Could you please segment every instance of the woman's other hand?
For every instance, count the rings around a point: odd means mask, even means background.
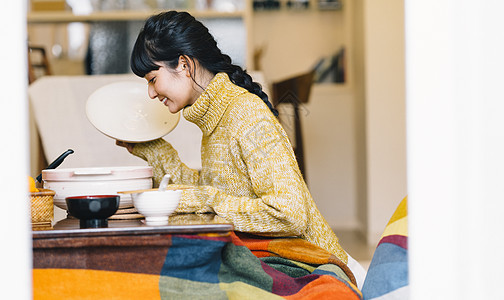
[[[128,152],[132,153],[133,149],[135,145],[136,144],[132,143],[116,140],[116,145],[123,147],[125,147],[128,151]]]

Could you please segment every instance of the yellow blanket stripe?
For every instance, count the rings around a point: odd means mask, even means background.
[[[393,223],[388,225],[385,229],[380,239],[387,236],[393,235],[397,235],[408,236],[408,217],[403,217],[402,219],[398,220]]]
[[[387,225],[388,225],[396,221],[397,220],[407,216],[408,215],[407,202],[407,195],[400,203],[396,209],[396,210],[390,219]]]

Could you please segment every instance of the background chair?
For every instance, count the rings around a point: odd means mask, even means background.
[[[52,75],[52,71],[46,53],[45,48],[37,46],[32,46],[28,45],[28,69],[29,83],[32,83],[38,78],[45,75]]]
[[[308,103],[315,72],[313,69],[312,71],[283,80],[275,82],[272,85],[273,104],[279,112],[279,118],[291,141],[298,164],[301,172],[306,180],[304,154],[303,138],[301,122],[301,117],[303,109],[302,104],[304,103]],[[290,110],[285,106],[290,106],[292,110]]]
[[[38,46],[28,45],[28,78],[30,86],[36,79],[46,75],[52,75],[52,70],[44,47]],[[37,153],[31,160],[32,167],[36,172],[32,171],[32,175],[35,177],[39,170],[46,168],[48,164],[44,150],[42,146],[42,142],[38,134],[35,136],[31,136],[30,141],[32,143],[32,147],[36,148]],[[30,104],[30,131],[39,131],[33,121],[33,112]]]

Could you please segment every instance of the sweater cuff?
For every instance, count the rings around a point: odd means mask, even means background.
[[[193,188],[187,189],[183,191],[179,205],[176,212],[181,213],[206,213],[210,212],[214,213],[213,209],[209,206],[207,202],[211,197],[208,193],[207,188],[209,187],[203,186],[194,186]]]
[[[147,161],[158,153],[160,149],[164,147],[169,146],[168,142],[161,138],[148,142],[139,143],[134,145],[132,152],[132,154],[142,159]]]

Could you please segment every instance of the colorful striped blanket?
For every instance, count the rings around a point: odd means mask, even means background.
[[[141,266],[131,266],[124,260],[111,258],[107,263],[92,268],[89,262],[84,269],[75,259],[57,263],[57,268],[51,266],[33,268],[33,283],[34,299],[278,299],[307,299],[362,299],[362,295],[356,286],[353,275],[346,265],[333,255],[303,240],[295,238],[265,238],[239,233],[231,233],[227,235],[206,234],[194,235],[170,235],[171,241],[165,252],[160,250],[154,260],[160,263]]]
[[[408,259],[408,221],[407,196],[401,202],[388,223],[376,248],[362,288],[364,299],[389,300],[398,299],[405,300],[409,299]]]

